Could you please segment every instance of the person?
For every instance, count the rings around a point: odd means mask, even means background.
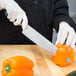
[[[73,48],[75,44],[75,36],[76,26],[71,18],[70,18],[68,10],[68,5],[66,0],[0,0],[0,44],[33,44],[33,42],[31,41],[22,34],[22,30],[26,30],[28,28],[28,24],[34,28],[49,40],[51,41],[52,39],[52,32],[54,27],[58,33],[57,38],[56,44],[59,43],[64,44],[66,40],[66,44],[69,45],[71,45]]]

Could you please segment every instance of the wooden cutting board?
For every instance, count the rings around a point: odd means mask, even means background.
[[[74,71],[76,71],[76,61],[70,66],[64,67],[60,67],[56,65],[52,62],[52,60],[51,56],[52,58],[51,54],[50,54],[38,46],[34,45],[0,45],[0,71],[1,72],[2,64],[3,61],[8,58],[14,56],[20,56],[18,55],[23,56],[25,56],[31,59],[34,63],[34,69],[33,67],[34,71],[34,76],[65,76],[71,72]],[[76,55],[76,50],[75,53]],[[0,75],[1,76],[1,74],[0,72]]]

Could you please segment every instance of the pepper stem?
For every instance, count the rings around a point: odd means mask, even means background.
[[[5,68],[5,72],[9,73],[11,70],[10,64],[9,66],[8,64]]]

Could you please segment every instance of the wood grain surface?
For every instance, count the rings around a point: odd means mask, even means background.
[[[76,61],[70,66],[65,67],[61,67],[56,65],[52,62],[52,60],[51,56],[52,58],[51,54],[50,54],[38,46],[36,45],[0,45],[0,76],[1,76],[2,62],[6,59],[10,57],[17,56],[24,56],[30,58],[34,63],[34,69],[33,67],[34,72],[34,76],[65,76],[71,72],[74,71],[76,71]],[[76,55],[76,51],[75,49],[75,53]]]

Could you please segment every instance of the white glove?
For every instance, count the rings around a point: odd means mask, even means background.
[[[67,45],[71,45],[71,47],[73,47],[74,48],[75,45],[75,42],[76,42],[76,35],[75,35],[75,32],[74,29],[71,26],[69,26],[69,24],[65,22],[61,22],[59,26],[59,31],[57,37],[56,45],[57,43],[60,43],[63,44],[65,41],[66,40],[66,43]],[[67,40],[66,39],[67,39]]]
[[[0,2],[0,6],[2,9],[6,9],[8,16],[7,17],[10,21],[14,23],[14,25],[18,26],[16,25],[22,25],[22,28],[25,29],[26,28],[28,24],[28,20],[26,14],[18,4],[13,0],[1,0]]]

